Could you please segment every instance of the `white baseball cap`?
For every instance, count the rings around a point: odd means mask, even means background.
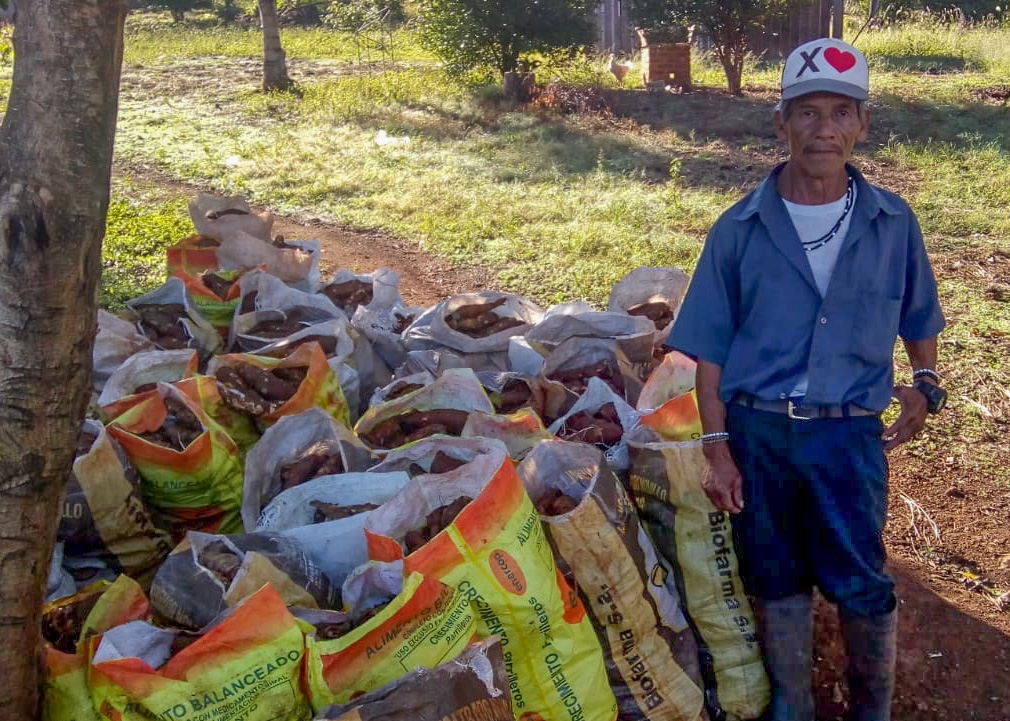
[[[853,46],[838,39],[823,38],[804,43],[791,52],[784,65],[781,83],[781,99],[788,100],[813,92],[828,92],[847,96],[859,100],[867,100],[869,87],[869,69],[865,58],[861,52]]]

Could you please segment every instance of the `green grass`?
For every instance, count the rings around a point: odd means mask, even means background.
[[[262,36],[258,28],[238,25],[221,26],[206,18],[201,22],[172,23],[167,13],[133,13],[128,18],[124,61],[127,65],[160,63],[174,58],[215,56],[232,57],[256,57],[262,53]],[[323,58],[349,61],[359,59],[379,61],[384,55],[391,60],[432,60],[431,56],[419,46],[414,33],[403,30],[396,31],[391,39],[375,34],[355,37],[347,33],[340,33],[324,27],[308,28],[284,26],[281,32],[282,43],[288,59]]]
[[[872,69],[938,73],[981,71],[997,75],[1005,75],[1010,68],[1010,27],[974,26],[962,28],[956,23],[945,23],[926,14],[913,23],[865,31],[858,41],[858,47],[865,53]]]
[[[117,140],[117,163],[123,168],[154,166],[171,176],[246,197],[280,211],[392,232],[454,262],[487,266],[500,286],[532,296],[541,303],[585,298],[602,305],[613,281],[639,264],[692,267],[710,223],[783,156],[769,124],[781,67],[751,61],[744,75],[745,97],[727,97],[721,69],[710,55],[694,56],[694,81],[709,89],[687,96],[618,93],[613,116],[564,116],[544,110],[513,110],[497,99],[496,88],[457,85],[447,79],[406,33],[398,36],[397,64],[358,66],[350,39],[324,30],[282,30],[301,94],[258,93],[259,32],[255,29],[167,26],[163,19],[139,16],[130,20]],[[902,193],[918,213],[939,280],[941,299],[949,319],[939,361],[951,390],[952,408],[906,451],[928,473],[938,453],[955,454],[974,470],[1010,483],[1010,462],[998,441],[1009,418],[1010,307],[988,291],[1010,276],[1010,122],[999,90],[1010,68],[1010,30],[995,28],[956,30],[932,21],[867,32],[858,41],[873,65],[872,133],[857,159],[875,180]],[[164,246],[192,231],[182,203],[143,197],[129,182],[116,186],[106,243],[102,302],[114,308],[163,280]],[[542,78],[582,83],[590,95],[616,87],[599,60],[583,58],[573,65],[542,68]],[[0,104],[9,85],[9,66],[0,68]],[[379,132],[408,141],[379,145]],[[626,80],[626,89],[639,84],[637,68]],[[908,373],[898,352],[899,378]]]
[[[667,175],[671,156],[692,154],[702,148],[671,133],[653,134],[573,123],[551,116],[536,116],[521,112],[483,112],[457,92],[437,93],[438,80],[397,82],[397,73],[380,80],[361,80],[364,101],[341,100],[358,86],[358,79],[346,78],[306,87],[305,97],[240,95],[230,111],[252,118],[272,117],[271,122],[230,121],[222,132],[220,120],[187,112],[188,103],[139,107],[124,103],[119,138],[120,157],[131,162],[154,159],[172,173],[241,193],[289,212],[311,209],[312,214],[359,226],[380,227],[419,240],[423,247],[455,259],[503,269],[503,280],[545,301],[577,296],[602,300],[610,284],[626,271],[629,257],[656,264],[689,264],[699,235],[731,197],[724,189],[701,186],[677,189],[681,211],[668,203],[673,186],[655,181]],[[377,145],[378,131],[410,140],[395,145]]]
[[[121,184],[113,188],[116,192],[109,209],[106,233],[103,245],[102,281],[99,293],[99,305],[114,311],[121,310],[127,301],[163,283],[165,279],[165,249],[176,241],[193,232],[185,198],[168,201],[151,201],[131,192],[128,184]]]

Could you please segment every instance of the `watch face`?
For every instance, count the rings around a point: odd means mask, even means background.
[[[928,409],[930,413],[937,413],[945,406],[947,399],[947,393],[943,388],[922,380],[918,380],[913,386],[926,396],[928,403]]]
[[[948,395],[946,391],[938,386],[933,386],[934,390],[934,398],[929,405],[933,406],[930,410],[935,413],[940,411],[946,404]]]

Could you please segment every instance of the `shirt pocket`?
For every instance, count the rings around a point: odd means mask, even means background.
[[[857,300],[851,342],[852,352],[868,364],[875,365],[888,364],[892,362],[895,342],[897,337],[902,303],[902,299],[876,293],[862,292]]]

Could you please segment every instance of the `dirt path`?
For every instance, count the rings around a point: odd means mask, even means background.
[[[909,552],[901,527],[906,521],[899,491],[912,484],[921,495],[929,485],[945,489],[956,481],[975,488],[959,500],[959,508],[945,507],[944,525],[969,535],[973,517],[990,517],[997,525],[1010,506],[1007,489],[986,486],[985,479],[922,478],[899,457],[893,465],[887,542],[892,555],[891,570],[897,580],[900,618],[898,676],[893,718],[898,721],[1010,721],[1010,613],[997,610],[990,600],[917,554]],[[413,243],[381,233],[351,228],[309,217],[301,218],[277,215],[274,230],[288,239],[318,238],[321,242],[321,265],[325,276],[344,266],[361,273],[388,266],[400,274],[402,296],[412,304],[429,305],[449,295],[487,287],[490,272],[479,268],[454,266],[423,251]],[[815,639],[815,684],[819,720],[842,720],[846,709],[844,672],[845,662],[835,610],[822,601],[818,606]],[[201,187],[175,181],[148,169],[130,168],[130,182],[152,198],[169,199],[193,196]],[[1008,534],[1009,523],[1000,532]]]
[[[276,216],[274,232],[290,239],[318,238],[322,244],[320,264],[324,279],[340,268],[350,268],[358,272],[369,272],[380,267],[388,267],[399,273],[401,279],[400,290],[408,304],[429,306],[448,296],[463,292],[483,289],[487,273],[478,269],[454,267],[442,260],[420,250],[414,244],[378,232],[355,230],[316,220],[302,221],[292,217]]]
[[[369,272],[381,267],[391,268],[401,276],[400,291],[405,300],[412,305],[431,305],[453,294],[486,288],[490,273],[482,268],[458,266],[420,250],[416,244],[376,231],[353,228],[311,217],[300,217],[275,214],[274,232],[290,240],[320,239],[321,248],[320,268],[325,279],[341,268],[350,268],[359,273]],[[128,171],[131,186],[149,198],[164,200],[193,197],[198,191],[212,192],[206,188],[172,179],[150,168],[131,167]],[[119,177],[128,172],[123,168],[116,168],[113,174]]]

